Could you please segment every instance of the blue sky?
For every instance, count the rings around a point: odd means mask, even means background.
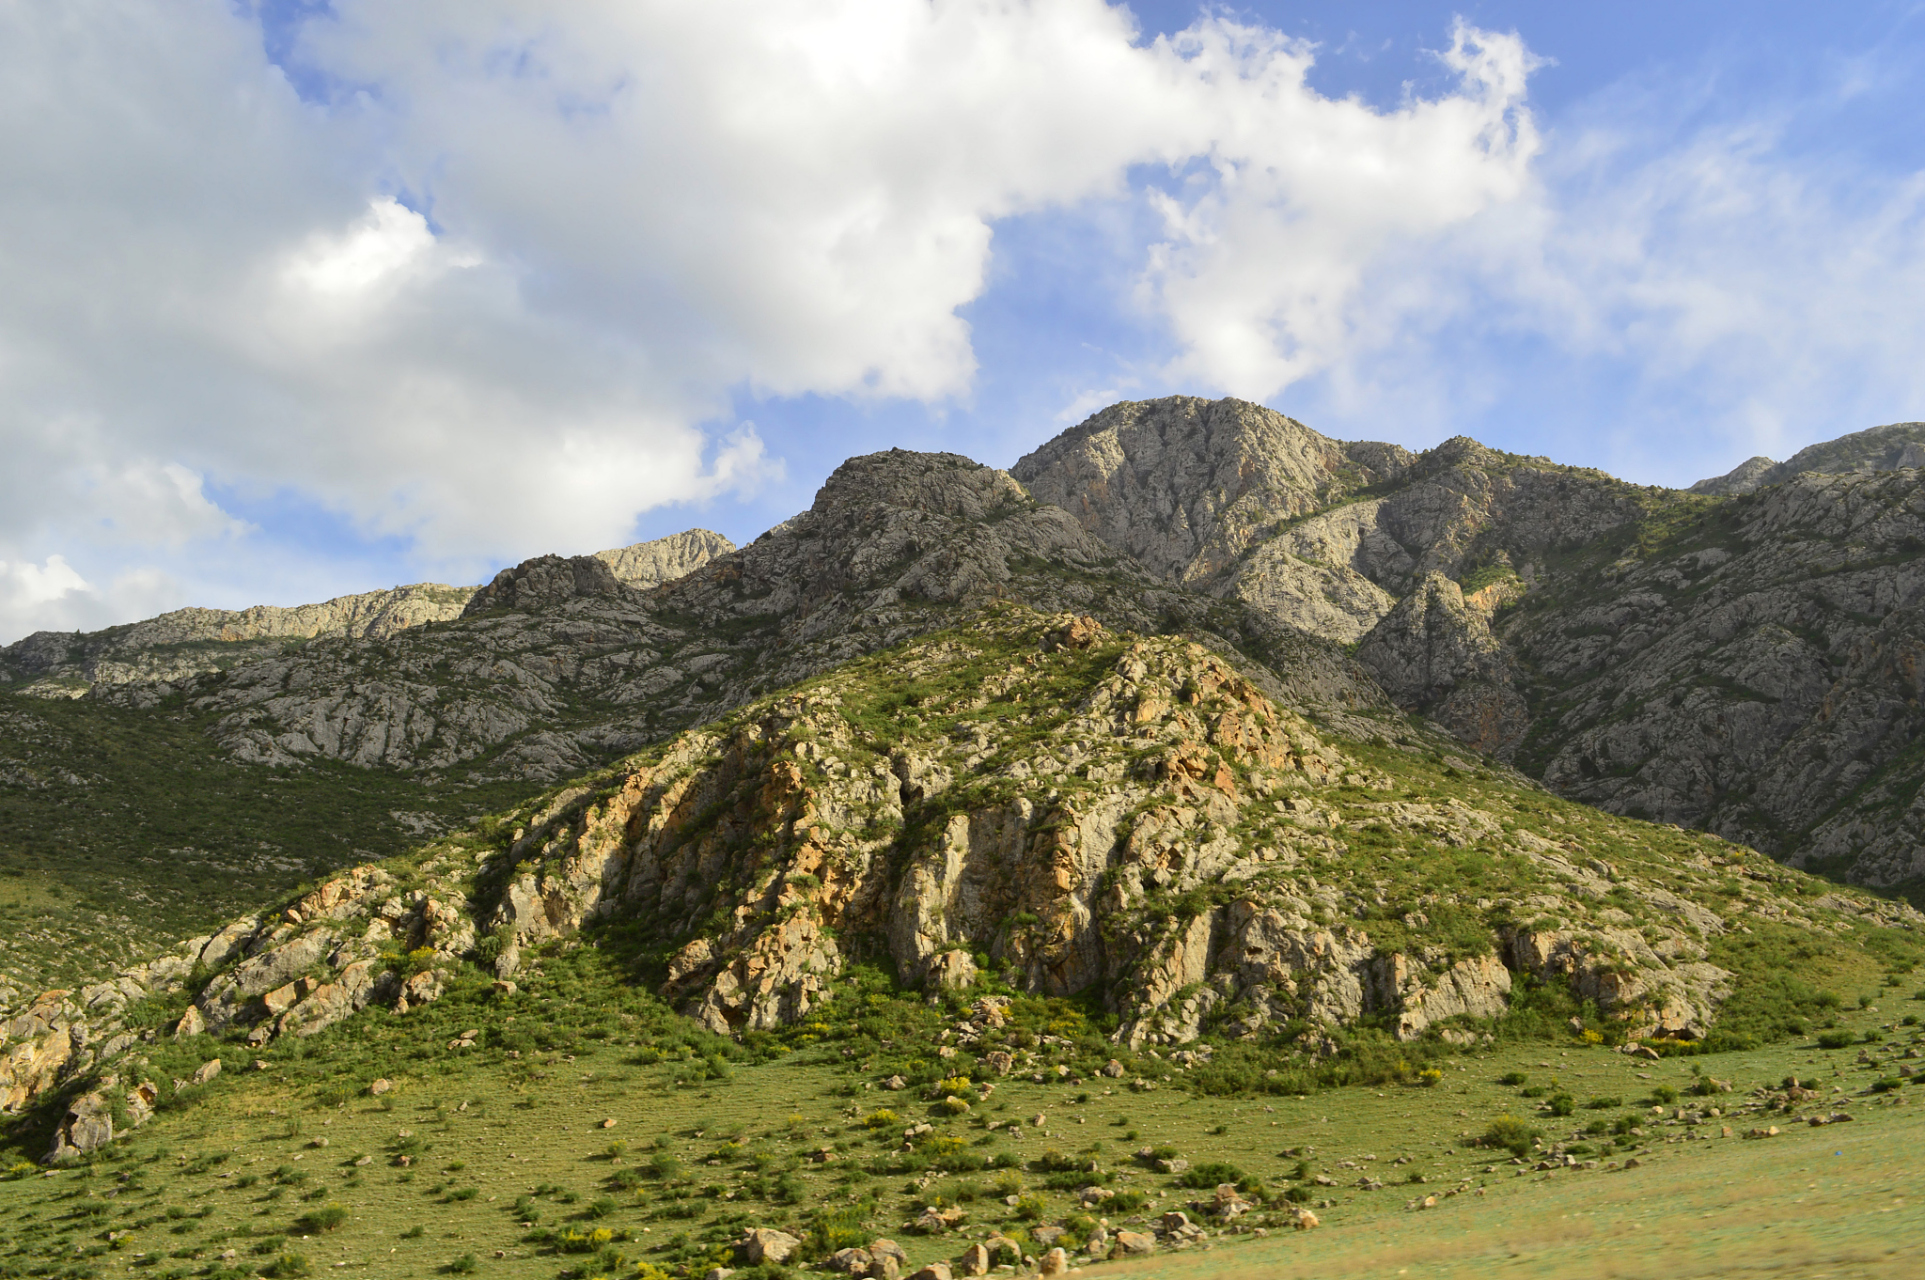
[[[588,551],[701,524],[743,541],[802,507],[842,457],[891,445],[952,450],[1003,466],[1105,402],[1182,392],[1259,399],[1331,435],[1427,447],[1452,434],[1671,485],[1867,426],[1925,416],[1925,154],[1914,101],[1925,72],[1925,5],[1488,4],[1002,5],[973,0],[538,6],[505,0],[98,4],[13,6],[0,29],[0,433],[13,459],[0,500],[0,642],[38,628],[98,627],[179,606],[297,602],[409,580],[473,581],[532,553]]]

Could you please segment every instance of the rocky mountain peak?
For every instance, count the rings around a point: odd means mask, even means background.
[[[705,529],[693,529],[658,539],[595,553],[595,557],[605,563],[623,585],[639,589],[646,589],[683,577],[715,557],[735,550],[735,545],[724,536]]]
[[[1879,426],[1808,446],[1780,464],[1761,456],[1753,457],[1725,475],[1698,481],[1690,487],[1690,492],[1719,495],[1743,495],[1767,486],[1780,484],[1806,472],[1834,475],[1868,475],[1901,469],[1925,467],[1925,422],[1907,422]]]
[[[931,516],[957,520],[983,520],[995,512],[1029,505],[1028,496],[1009,474],[957,454],[895,449],[849,458],[831,474],[819,491],[810,510],[818,518],[834,519],[855,512],[860,520],[874,521],[884,509],[914,510]]]
[[[1389,478],[1408,465],[1411,455],[1395,445],[1345,446],[1269,408],[1239,400],[1171,397],[1113,405],[1023,457],[1011,471],[1037,500],[1067,509],[1083,527],[1172,582],[1204,582],[1222,573],[1245,550],[1279,522],[1314,511],[1346,490]]]
[[[552,607],[581,596],[615,595],[623,588],[610,566],[596,556],[561,557],[553,554],[535,557],[498,573],[494,580],[476,592],[462,612],[465,618],[500,608],[528,610]]]

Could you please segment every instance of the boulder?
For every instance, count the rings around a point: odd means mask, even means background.
[[[177,1023],[174,1032],[174,1039],[184,1039],[205,1033],[206,1029],[206,1021],[197,1007],[190,1005]]]
[[[1149,1234],[1124,1230],[1117,1232],[1112,1256],[1141,1256],[1153,1253],[1156,1247],[1155,1238]]]
[[[198,1085],[205,1084],[219,1075],[222,1068],[222,1061],[218,1058],[214,1058],[205,1062],[196,1070],[191,1078],[192,1083]]]
[[[111,1142],[115,1136],[112,1115],[112,1106],[103,1088],[81,1096],[72,1103],[56,1128],[52,1145],[45,1162],[49,1164],[61,1163],[95,1151]]]
[[[946,1262],[936,1261],[928,1264],[911,1274],[909,1280],[952,1280],[952,1272],[950,1267]]]
[[[1048,1250],[1039,1260],[1038,1273],[1044,1276],[1058,1276],[1067,1274],[1069,1270],[1069,1261],[1065,1250],[1059,1246]]]
[[[870,1275],[874,1260],[873,1255],[864,1249],[851,1247],[835,1251],[824,1261],[824,1265],[830,1270],[856,1277],[866,1277]]]
[[[779,1264],[788,1260],[802,1244],[800,1239],[783,1231],[764,1228],[754,1228],[746,1231],[733,1247],[738,1260],[750,1265]]]
[[[988,1273],[992,1265],[988,1251],[982,1243],[971,1245],[957,1260],[956,1269],[959,1274],[965,1276],[982,1276]]]

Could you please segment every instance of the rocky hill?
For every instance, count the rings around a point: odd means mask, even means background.
[[[0,1028],[0,1109],[22,1112],[61,1098],[55,1157],[110,1137],[100,1104],[64,1100],[161,1037],[265,1045],[312,1036],[376,1003],[405,1013],[482,969],[506,991],[533,957],[581,939],[622,947],[639,979],[688,1016],[727,1036],[818,1019],[854,964],[881,965],[908,989],[970,988],[986,975],[1021,992],[1092,999],[1114,1017],[1116,1046],[1186,1045],[1202,1036],[1267,1045],[1280,1064],[1318,1062],[1372,1026],[1403,1042],[1477,1044],[1515,1010],[1551,1011],[1601,1042],[1669,1044],[1771,1037],[1824,1011],[1818,990],[1797,984],[1799,937],[1908,968],[1924,953],[1914,910],[1822,884],[1717,838],[1620,819],[1544,795],[1514,775],[1437,752],[1421,730],[1368,742],[1336,736],[1267,697],[1236,660],[1184,639],[1116,633],[1092,618],[993,603],[948,629],[792,686],[471,829],[327,880],[306,893],[80,989],[26,1000]],[[977,1072],[1008,1072],[1008,1052],[976,1045]]]
[[[1279,623],[1356,644],[1355,657],[1398,706],[1430,717],[1476,748],[1513,762],[1562,792],[1619,812],[1696,825],[1854,881],[1916,892],[1925,887],[1925,831],[1913,811],[1921,723],[1911,653],[1921,643],[1919,494],[1913,459],[1925,427],[1900,423],[1811,448],[1784,465],[1746,473],[1764,487],[1731,498],[1653,489],[1456,439],[1414,458],[1380,446],[1339,445],[1259,406],[1177,399],[1114,407],[1020,461],[1014,474],[1120,548],[1136,549],[1169,577],[1268,612]]]
[[[1807,447],[1782,464],[1762,456],[1753,457],[1725,475],[1701,480],[1690,486],[1690,492],[1720,495],[1742,495],[1766,486],[1782,483],[1804,473],[1863,475],[1925,466],[1925,423],[1911,422],[1871,428]]]
[[[1835,466],[1734,496],[1659,490],[1454,438],[1427,452],[1333,441],[1258,405],[1179,398],[1110,408],[1002,472],[956,455],[891,451],[846,461],[806,511],[739,550],[702,531],[593,557],[536,557],[470,593],[406,589],[305,610],[187,613],[89,636],[33,637],[5,651],[6,671],[23,696],[0,719],[0,853],[21,878],[0,885],[0,911],[33,924],[0,936],[0,980],[20,993],[111,967],[287,886],[458,828],[531,788],[558,783],[711,726],[774,693],[826,678],[999,606],[1092,618],[1105,635],[1183,636],[1306,732],[1352,743],[1425,741],[1404,712],[1454,734],[1495,778],[1513,766],[1562,794],[1619,814],[1697,827],[1844,880],[1908,891],[1925,882],[1918,798],[1919,495],[1894,427],[1799,456]]]
[[[0,650],[0,685],[10,684],[43,696],[82,696],[97,688],[157,686],[188,680],[313,639],[386,640],[408,628],[462,617],[480,588],[422,583],[340,597],[321,603],[290,607],[256,606],[244,610],[182,609],[137,623],[88,634],[38,632]],[[592,559],[606,566],[612,580],[636,589],[647,589],[691,572],[709,559],[735,549],[728,540],[707,530],[695,530],[596,554]]]

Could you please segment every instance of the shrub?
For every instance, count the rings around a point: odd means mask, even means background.
[[[1012,1210],[1012,1215],[1019,1220],[1027,1222],[1038,1222],[1046,1215],[1047,1205],[1040,1196],[1027,1195],[1020,1198]]]
[[[1668,1106],[1674,1104],[1680,1095],[1675,1088],[1667,1085],[1657,1085],[1652,1088],[1650,1095],[1656,1104]]]
[[[897,1124],[900,1120],[896,1113],[888,1109],[880,1109],[870,1114],[865,1121],[866,1126],[872,1130],[884,1128]]]
[[[274,1280],[297,1280],[310,1274],[311,1268],[308,1260],[305,1255],[295,1252],[281,1253],[271,1264],[262,1269],[262,1275]]]
[[[1523,1072],[1511,1071],[1500,1077],[1497,1082],[1502,1086],[1513,1087],[1521,1086],[1527,1083],[1528,1078]]]
[[[1614,1109],[1623,1106],[1621,1098],[1613,1096],[1592,1097],[1586,1104],[1587,1109],[1600,1110]]]
[[[1550,1098],[1547,1105],[1550,1115],[1563,1117],[1572,1115],[1575,1110],[1575,1101],[1571,1094],[1565,1093],[1557,1093]]]
[[[1489,1148],[1507,1149],[1517,1156],[1524,1156],[1538,1136],[1538,1130],[1518,1118],[1506,1115],[1493,1120],[1478,1141],[1479,1145]]]
[[[324,1208],[311,1211],[302,1215],[295,1220],[294,1228],[303,1235],[317,1235],[333,1231],[348,1220],[349,1212],[345,1207],[338,1205],[330,1205]]]
[[[476,1269],[477,1265],[474,1253],[465,1253],[452,1259],[445,1267],[445,1271],[451,1274],[464,1275],[473,1273]]]
[[[1179,1186],[1204,1189],[1212,1189],[1220,1184],[1241,1182],[1245,1175],[1241,1169],[1224,1161],[1201,1162],[1177,1177],[1176,1182]]]
[[[1885,1077],[1874,1081],[1870,1086],[1871,1090],[1876,1093],[1885,1093],[1901,1088],[1904,1081],[1897,1077]]]
[[[1822,1032],[1817,1038],[1817,1044],[1821,1049],[1834,1050],[1846,1048],[1852,1043],[1854,1038],[1850,1032],[1839,1030]]]

